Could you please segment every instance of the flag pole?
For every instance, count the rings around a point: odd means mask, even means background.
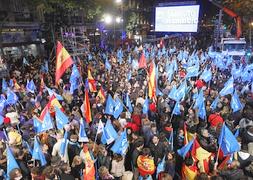
[[[216,158],[215,164],[217,164],[216,166],[218,165],[218,157],[219,157],[219,153],[221,148],[221,143],[219,144],[219,147],[218,147],[217,157]],[[224,123],[223,123],[222,129],[223,129]],[[221,133],[222,133],[222,130],[221,130]],[[219,143],[219,142],[218,143]],[[217,168],[217,167],[216,167]]]
[[[93,146],[92,150],[94,153],[95,147],[95,146],[97,139],[98,133],[96,131],[96,134]]]

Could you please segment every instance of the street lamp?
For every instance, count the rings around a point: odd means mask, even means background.
[[[105,16],[104,14],[104,22],[107,24],[111,24],[113,20],[112,16],[110,14],[106,14]]]
[[[115,2],[119,4],[122,3],[122,0],[115,0]]]
[[[121,17],[116,17],[115,21],[116,19],[116,23],[120,23],[122,21]]]

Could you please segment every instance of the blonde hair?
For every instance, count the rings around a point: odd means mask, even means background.
[[[79,162],[81,161],[82,163],[82,158],[80,156],[76,155],[73,159],[73,161],[71,167],[76,167],[74,166],[81,164]]]
[[[99,171],[99,176],[102,178],[108,175],[109,174],[109,170],[104,166],[101,166],[98,171]]]

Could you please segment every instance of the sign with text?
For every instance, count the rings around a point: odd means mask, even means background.
[[[188,6],[180,6],[160,7],[156,7],[155,24],[155,31],[160,32],[197,32],[198,27],[199,11],[199,5],[190,5]]]

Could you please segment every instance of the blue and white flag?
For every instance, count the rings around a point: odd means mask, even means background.
[[[129,142],[128,144],[126,129],[125,131],[121,133],[121,134],[116,140],[114,144],[111,148],[112,151],[117,154],[122,154],[120,155],[125,156],[127,152],[128,146],[129,148]]]
[[[114,110],[114,115],[113,113],[114,118],[116,118],[117,119],[123,111],[123,104],[119,98],[117,97],[116,96]]]

